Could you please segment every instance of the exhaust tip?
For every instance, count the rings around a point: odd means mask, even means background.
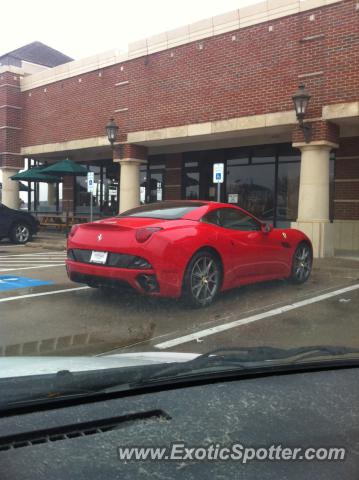
[[[137,280],[142,289],[147,293],[152,293],[159,292],[159,285],[156,278],[156,275],[152,274],[142,274],[137,277]]]

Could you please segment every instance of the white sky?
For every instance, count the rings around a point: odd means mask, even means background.
[[[76,59],[82,58],[111,49],[127,50],[128,43],[218,14],[224,13],[251,4],[258,3],[260,0],[107,0],[98,1],[90,0],[19,0],[13,1],[3,0],[1,6],[0,55],[36,40],[44,43]]]

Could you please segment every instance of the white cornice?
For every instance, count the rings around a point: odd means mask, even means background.
[[[21,153],[23,156],[30,155],[37,155],[47,153],[67,151],[89,148],[103,147],[104,146],[109,147],[109,144],[107,136],[103,136],[99,137],[95,137],[68,141],[48,144],[40,144],[21,148]]]

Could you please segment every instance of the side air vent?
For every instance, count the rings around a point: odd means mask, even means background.
[[[15,449],[62,440],[67,440],[79,437],[103,433],[109,431],[127,427],[138,422],[152,420],[159,421],[163,420],[167,421],[172,418],[161,410],[150,411],[99,420],[91,422],[80,423],[73,425],[67,425],[55,428],[22,433],[15,435],[0,437],[0,452]]]

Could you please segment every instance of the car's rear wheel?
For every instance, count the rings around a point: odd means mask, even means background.
[[[303,283],[308,280],[311,273],[313,259],[312,255],[312,251],[308,243],[302,241],[297,247],[294,254],[293,258],[291,279],[293,283],[299,284]]]
[[[211,252],[206,250],[203,250],[196,253],[192,258],[187,267],[184,278],[184,297],[193,307],[204,307],[210,305],[213,301],[220,289],[222,276],[222,271],[219,259]]]
[[[10,232],[10,238],[13,243],[18,244],[24,244],[28,242],[31,238],[31,231],[29,226],[25,223],[18,223],[14,225],[13,225]]]

